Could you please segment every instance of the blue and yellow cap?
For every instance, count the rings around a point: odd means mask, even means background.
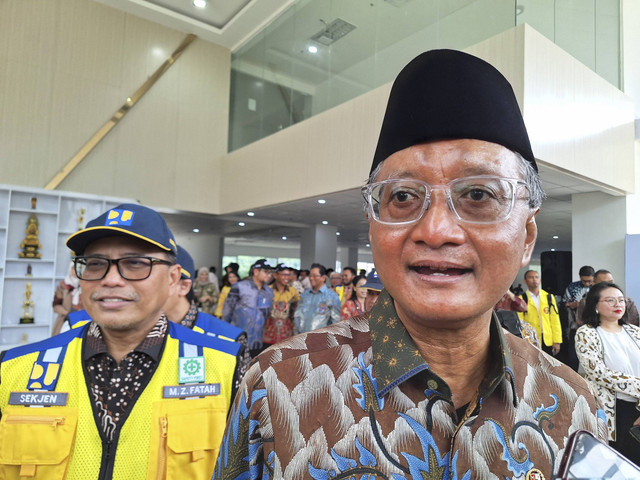
[[[177,247],[177,262],[181,267],[181,279],[188,279],[193,280],[195,276],[195,265],[193,260],[189,253],[181,246],[179,244]]]
[[[366,276],[366,283],[361,286],[367,289],[380,292],[384,288],[382,283],[375,269],[371,269],[373,270]]]
[[[142,240],[164,250],[177,254],[177,245],[173,235],[162,216],[153,209],[137,204],[122,204],[111,209],[92,220],[88,222],[85,228],[71,235],[66,241],[66,245],[78,255],[82,255],[89,244],[101,238],[112,236],[128,236]]]

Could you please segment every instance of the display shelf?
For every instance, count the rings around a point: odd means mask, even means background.
[[[25,275],[21,276],[13,276],[5,275],[4,279],[7,280],[47,280],[51,280],[51,276],[32,276],[34,275],[29,276]]]
[[[39,328],[46,327],[49,325],[47,324],[39,324],[35,323],[33,324],[9,324],[3,325],[3,328],[26,328],[24,329]]]
[[[48,337],[56,316],[52,308],[52,302],[57,284],[67,275],[71,264],[72,252],[65,246],[66,238],[84,226],[88,220],[96,217],[106,210],[122,203],[137,203],[130,199],[104,198],[93,195],[0,185],[0,351],[10,346],[38,341]],[[41,247],[37,248],[42,258],[20,258],[18,254],[25,250],[20,246],[27,236],[27,222],[34,213],[38,221],[37,239]],[[27,283],[31,283],[31,297],[35,324],[19,324],[23,310]],[[32,274],[27,277],[28,265]],[[31,201],[35,198],[35,209]]]

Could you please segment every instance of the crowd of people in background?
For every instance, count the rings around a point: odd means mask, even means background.
[[[579,269],[579,280],[570,283],[561,297],[541,289],[541,275],[535,270],[527,270],[524,275],[526,291],[515,288],[507,293],[494,308],[504,328],[515,334],[524,338],[580,373],[593,387],[604,407],[608,424],[610,444],[628,458],[640,465],[640,454],[634,434],[640,439],[640,418],[636,407],[640,402],[640,342],[639,313],[633,300],[625,295],[609,270],[603,269],[596,270],[587,264]]]
[[[347,266],[340,272],[329,269],[318,263],[313,263],[310,268],[299,270],[282,262],[272,267],[264,257],[253,263],[247,276],[241,279],[239,263],[232,262],[224,267],[224,275],[219,284],[215,267],[199,267],[193,286],[194,302],[199,311],[212,315],[247,332],[250,356],[254,357],[267,347],[282,341],[296,334],[311,331],[369,311],[383,288],[374,268],[367,276],[365,269],[357,272],[355,268]]]

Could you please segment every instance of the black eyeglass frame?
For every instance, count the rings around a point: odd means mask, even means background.
[[[115,265],[120,276],[127,281],[139,281],[148,279],[152,272],[154,264],[161,264],[170,266],[177,264],[170,261],[148,256],[139,255],[129,256],[113,259],[97,255],[91,255],[89,256],[77,256],[73,258],[74,268],[74,272],[79,279],[85,281],[99,281],[105,278],[110,270],[112,265]],[[127,278],[122,271],[119,262],[125,260],[130,260],[133,259],[141,259],[148,260],[149,262],[147,275],[141,278]],[[105,270],[102,276],[98,278],[84,278],[80,272],[80,266],[82,261],[90,260],[91,259],[97,259],[106,261],[107,263]]]

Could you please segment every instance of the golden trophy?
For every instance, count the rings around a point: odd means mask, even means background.
[[[86,208],[80,208],[78,212],[78,216],[77,221],[78,226],[77,231],[82,230],[84,227],[84,216],[86,212]]]
[[[39,229],[39,222],[35,214],[31,214],[27,220],[26,237],[20,245],[22,251],[18,254],[20,258],[34,258],[41,259],[41,253],[37,250],[42,247],[38,239]]]
[[[37,197],[32,197],[31,200],[31,207],[34,211],[36,209],[37,201]]]
[[[34,302],[31,298],[31,289],[32,285],[31,282],[27,282],[24,297],[25,298],[22,305],[22,315],[20,319],[20,324],[34,324]]]

